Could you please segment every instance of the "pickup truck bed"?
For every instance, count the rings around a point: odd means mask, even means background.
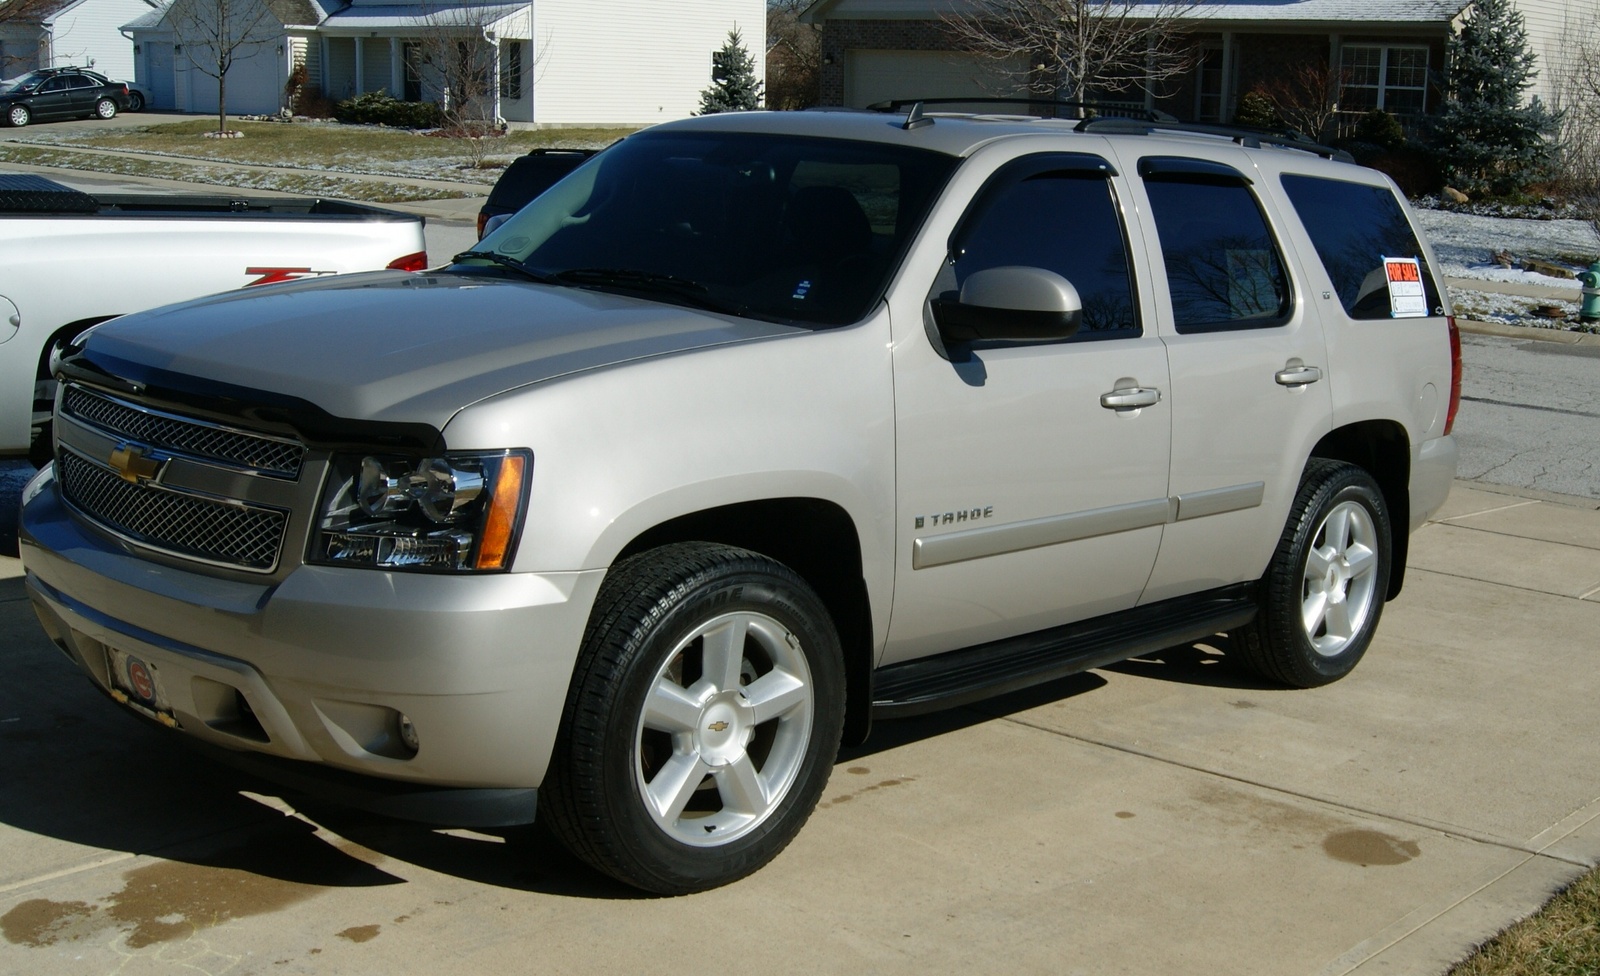
[[[244,197],[225,194],[90,194],[33,174],[0,174],[0,263],[8,272],[0,282],[0,456],[48,450],[47,425],[55,389],[47,373],[50,350],[88,327],[119,315],[239,287],[383,268],[420,269],[426,265],[423,218],[357,203],[289,197]]]

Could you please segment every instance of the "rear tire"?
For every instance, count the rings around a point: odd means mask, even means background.
[[[1308,463],[1277,550],[1260,585],[1260,609],[1256,620],[1233,635],[1246,667],[1259,675],[1298,688],[1319,686],[1341,679],[1353,669],[1369,647],[1387,595],[1392,549],[1392,529],[1382,492],[1366,470],[1344,462],[1314,458]]]
[[[96,102],[94,115],[101,120],[108,120],[116,116],[118,110],[115,101],[109,98],[101,98]]]
[[[812,812],[825,786],[839,746],[845,704],[842,653],[828,612],[810,587],[788,568],[754,552],[706,543],[680,543],[642,553],[613,567],[596,602],[573,676],[549,774],[541,790],[541,814],[572,854],[622,882],[656,893],[674,895],[714,888],[750,874],[771,860],[791,841]]]

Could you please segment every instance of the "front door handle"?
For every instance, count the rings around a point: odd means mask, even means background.
[[[1130,389],[1122,389],[1102,394],[1100,398],[1100,405],[1106,409],[1121,410],[1135,409],[1152,406],[1160,402],[1161,394],[1158,389],[1134,388]]]
[[[1316,382],[1322,378],[1322,372],[1318,367],[1300,365],[1289,367],[1279,371],[1275,375],[1275,380],[1278,384],[1288,387],[1301,387]]]

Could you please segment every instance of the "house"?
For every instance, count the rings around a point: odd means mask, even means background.
[[[438,101],[453,62],[496,81],[487,85],[482,115],[514,125],[637,125],[690,115],[698,108],[700,92],[711,84],[711,57],[737,25],[762,72],[765,7],[761,0],[702,0],[680,6],[640,0],[521,0],[175,0],[168,10],[124,25],[136,45],[137,77],[152,93],[154,106],[199,112],[216,111],[217,81],[194,63],[196,30],[184,30],[184,9],[247,6],[261,14],[256,32],[227,73],[226,101],[230,113],[273,113],[285,105],[285,84],[302,64],[309,84],[336,101],[379,89],[407,101]]]
[[[1325,101],[1338,109],[1332,122],[1348,122],[1371,108],[1382,108],[1409,122],[1439,108],[1438,73],[1444,63],[1445,43],[1468,4],[1467,0],[1206,0],[1181,13],[1192,45],[1191,67],[1178,77],[1107,97],[1139,100],[1185,119],[1232,122],[1242,94],[1258,88],[1272,88],[1283,97]],[[822,27],[822,103],[858,107],[893,98],[1006,94],[1017,89],[1016,76],[959,48],[941,14],[971,8],[957,0],[815,0],[801,20]],[[1570,19],[1600,17],[1600,0],[1516,0],[1540,66],[1558,64]],[[1531,93],[1553,103],[1552,71],[1543,71]]]
[[[117,80],[132,77],[134,69],[132,46],[118,26],[157,7],[155,0],[43,0],[28,2],[6,0],[7,4],[18,4],[17,12],[0,23],[0,77],[14,77],[35,69],[68,66],[90,67]]]

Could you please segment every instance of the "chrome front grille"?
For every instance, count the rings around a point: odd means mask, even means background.
[[[160,449],[251,471],[292,479],[297,477],[304,459],[304,449],[299,443],[231,429],[142,407],[78,386],[69,386],[63,395],[62,409],[65,414],[115,436]]]
[[[113,531],[143,545],[175,555],[258,572],[270,572],[276,566],[284,538],[288,513],[243,503],[214,500],[150,484],[134,484],[72,452],[63,450],[57,455],[57,474],[64,497],[84,514]]]

